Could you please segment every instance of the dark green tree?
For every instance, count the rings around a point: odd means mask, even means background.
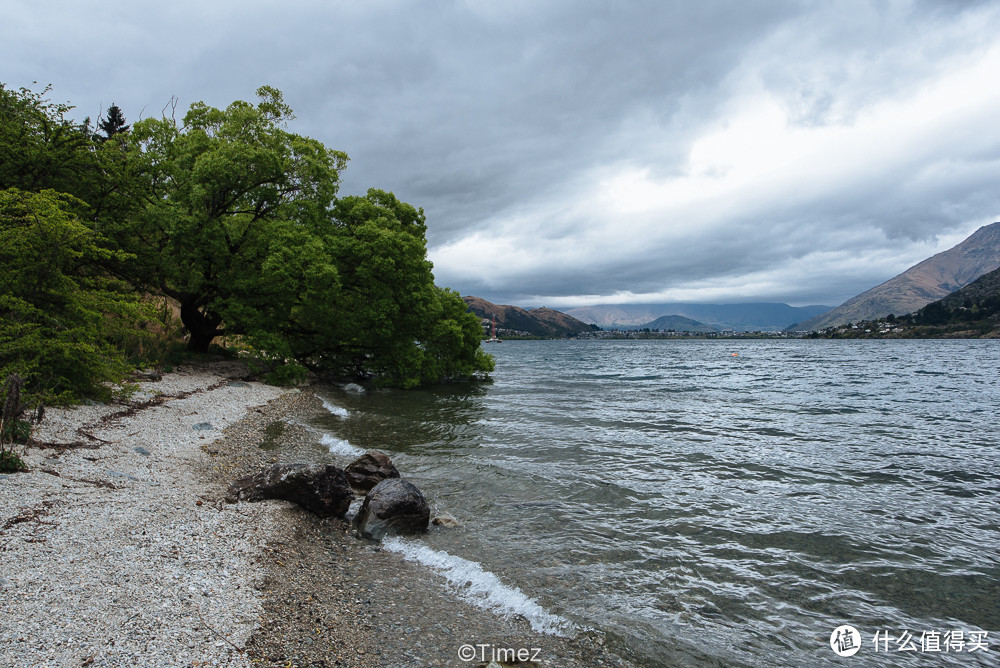
[[[952,316],[952,312],[944,305],[940,301],[930,303],[918,311],[918,320],[920,324],[927,325],[943,325],[948,323]]]
[[[116,135],[129,132],[130,126],[125,123],[125,118],[121,109],[113,103],[108,109],[105,117],[98,122],[97,129],[104,133],[104,140],[110,139]]]
[[[131,260],[99,232],[102,211],[108,216],[119,214],[110,195],[118,189],[108,180],[107,152],[94,146],[87,123],[80,125],[66,118],[71,106],[47,101],[48,87],[39,94],[27,88],[12,90],[0,83],[0,267],[0,373],[18,373],[24,378],[26,394],[50,401],[69,401],[90,394],[108,394],[106,382],[116,382],[128,368],[115,339],[142,337],[129,333],[141,310],[133,287],[112,277],[107,268],[127,265]],[[131,207],[126,197],[119,200]]]

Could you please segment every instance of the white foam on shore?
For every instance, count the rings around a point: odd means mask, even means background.
[[[345,439],[338,438],[324,432],[320,440],[321,444],[327,447],[331,453],[337,455],[354,456],[356,457],[364,454],[365,451],[351,444]]]
[[[321,402],[323,406],[327,411],[336,416],[341,418],[345,418],[349,417],[349,411],[345,408],[334,404],[324,398],[320,397]]]
[[[483,569],[478,563],[430,548],[420,543],[390,535],[382,540],[382,548],[401,554],[405,558],[431,568],[435,572],[445,578],[461,598],[481,608],[505,617],[522,616],[528,621],[534,631],[559,636],[570,636],[573,629],[572,622],[550,613],[516,587],[505,585],[497,575]]]

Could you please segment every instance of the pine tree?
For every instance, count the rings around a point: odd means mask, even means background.
[[[120,108],[113,103],[108,109],[106,117],[100,120],[97,127],[100,131],[104,132],[105,139],[109,139],[117,134],[128,132],[131,127],[125,123],[125,118]]]

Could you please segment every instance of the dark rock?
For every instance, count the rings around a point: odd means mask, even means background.
[[[408,481],[398,478],[390,478],[380,482],[367,494],[355,519],[355,524],[360,534],[368,538],[379,539],[388,532],[401,533],[423,532],[427,530],[430,517],[430,507],[417,487]]]
[[[373,488],[381,481],[391,478],[399,478],[400,474],[387,455],[378,451],[370,450],[345,468],[345,472],[348,480],[353,487],[367,492]]]
[[[234,481],[229,487],[226,498],[228,502],[245,501],[258,501],[264,499],[282,499],[294,502],[318,515],[344,517],[354,497],[343,470],[331,465],[310,465],[301,464],[275,464],[253,475]]]

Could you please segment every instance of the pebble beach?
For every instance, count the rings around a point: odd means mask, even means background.
[[[323,408],[308,389],[278,388],[251,381],[240,363],[228,361],[182,367],[156,380],[143,380],[128,401],[48,410],[23,455],[31,471],[0,476],[0,664],[15,666],[484,666],[510,650],[524,650],[522,666],[630,665],[606,651],[601,633],[582,631],[571,638],[535,633],[524,619],[503,617],[459,599],[440,577],[371,541],[356,538],[344,519],[321,519],[286,501],[228,504],[222,500],[229,482],[271,463],[274,453],[261,446],[268,426],[291,415]],[[309,434],[285,428],[282,439],[309,438]]]

